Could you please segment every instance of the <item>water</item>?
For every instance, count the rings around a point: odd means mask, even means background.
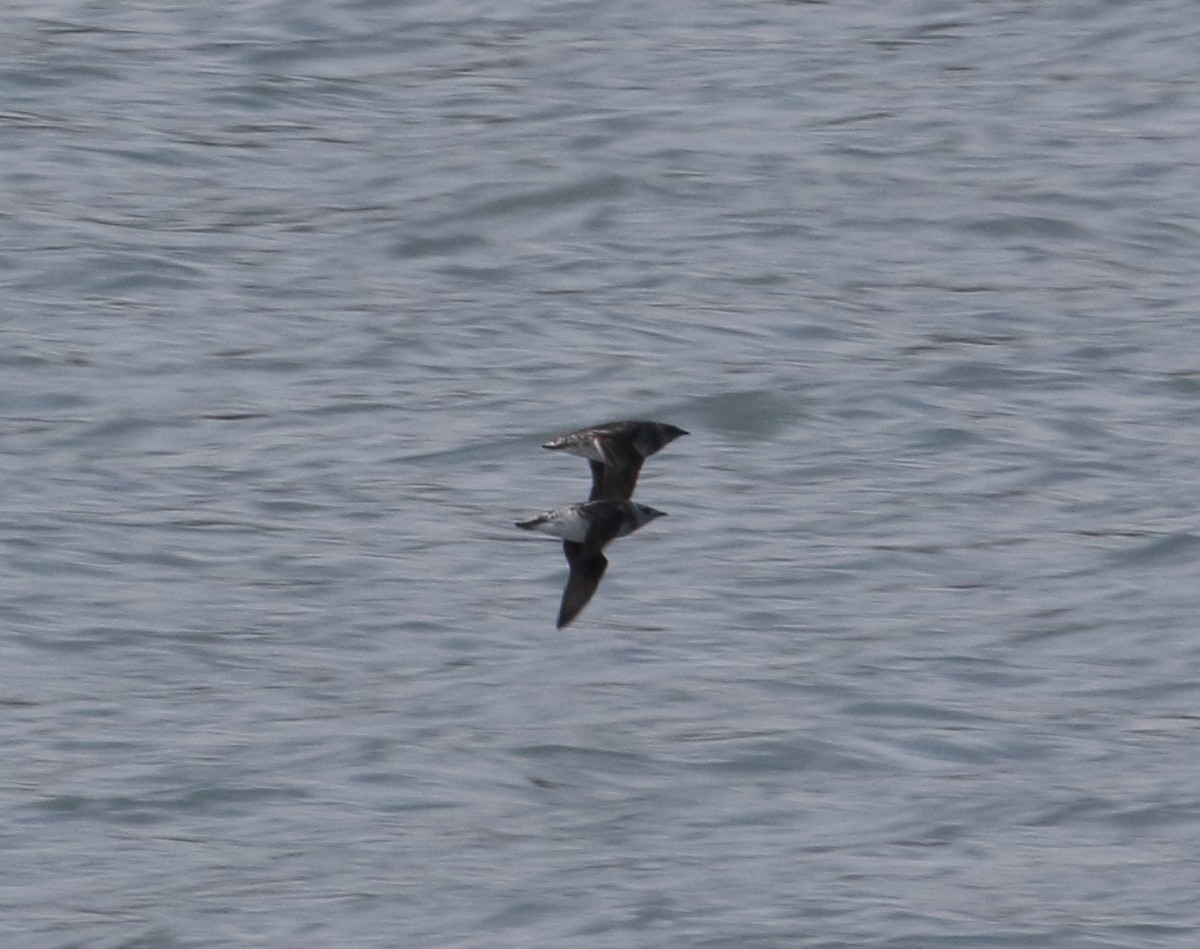
[[[0,271],[5,296],[0,333],[0,743],[0,941],[6,947],[421,946],[1190,947],[1200,934],[1200,739],[1197,616],[1200,378],[1195,336],[1200,101],[1195,10],[1187,3],[462,3],[312,2],[223,4],[10,3],[0,17]],[[566,568],[557,545],[515,531],[513,519],[585,496],[587,467],[536,447],[548,434],[627,416],[665,419],[692,431],[646,465],[637,498],[672,515],[615,544],[599,595],[567,631],[552,628]]]

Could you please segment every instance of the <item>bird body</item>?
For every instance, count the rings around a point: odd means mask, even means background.
[[[551,440],[542,446],[548,449],[564,451],[587,459],[592,473],[592,487],[588,501],[557,508],[516,523],[518,527],[560,538],[570,571],[561,602],[557,625],[560,629],[573,620],[593,596],[608,565],[602,549],[613,540],[631,533],[665,512],[630,501],[643,461],[673,440],[688,433],[672,424],[644,421],[623,421],[607,423],[575,431]]]
[[[612,540],[630,533],[664,513],[648,506],[627,501],[601,500],[569,505],[545,512],[524,521],[516,522],[518,527],[547,534],[572,542],[604,546]]]
[[[608,564],[601,550],[611,541],[631,533],[665,513],[647,506],[627,501],[602,500],[571,505],[546,512],[524,521],[516,522],[516,526],[562,538],[564,553],[571,570],[564,591],[557,623],[559,629],[574,619],[595,593]]]
[[[542,446],[547,449],[563,451],[588,459],[594,483],[588,500],[616,499],[627,500],[632,496],[643,461],[673,440],[688,433],[683,429],[664,423],[645,421],[623,421],[602,424],[578,430],[551,440]]]

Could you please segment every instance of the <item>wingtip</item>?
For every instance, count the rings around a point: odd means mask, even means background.
[[[556,620],[556,629],[560,630],[571,624],[580,614],[586,604],[586,599],[584,603],[565,603],[561,604],[559,613]]]

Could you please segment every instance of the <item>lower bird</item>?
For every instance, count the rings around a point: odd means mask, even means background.
[[[563,595],[556,626],[561,628],[569,624],[592,598],[608,565],[602,549],[613,540],[631,533],[665,513],[645,505],[622,500],[599,500],[571,505],[546,512],[524,521],[515,522],[517,527],[561,538],[570,571]]]

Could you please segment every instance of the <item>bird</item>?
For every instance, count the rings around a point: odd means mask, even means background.
[[[608,565],[602,549],[612,541],[635,531],[650,521],[665,515],[662,511],[627,500],[603,499],[556,508],[515,524],[520,528],[562,538],[564,552],[570,571],[563,594],[556,625],[560,629],[572,622],[594,595]]]
[[[583,457],[589,461],[593,481],[588,501],[607,500],[629,500],[632,496],[643,461],[677,438],[690,433],[674,425],[649,421],[618,421],[584,428],[553,439],[543,444],[543,448],[562,451]]]

